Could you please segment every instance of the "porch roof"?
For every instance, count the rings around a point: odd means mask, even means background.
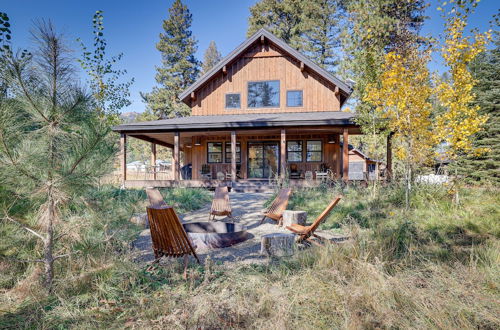
[[[335,111],[329,112],[302,112],[284,113],[250,114],[199,116],[193,116],[160,120],[134,123],[124,124],[113,127],[113,131],[120,132],[153,132],[186,131],[247,128],[286,127],[317,126],[357,126],[354,120],[355,114],[347,112]]]

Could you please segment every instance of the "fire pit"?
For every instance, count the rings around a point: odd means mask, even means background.
[[[220,222],[194,222],[192,223],[187,223],[183,224],[185,230],[192,240],[197,249],[212,248],[224,248],[244,241],[250,238],[250,234],[246,230],[245,226],[237,224]]]

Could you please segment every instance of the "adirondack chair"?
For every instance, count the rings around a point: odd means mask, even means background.
[[[193,255],[199,264],[200,262],[192,243],[173,208],[165,205],[165,206],[156,206],[147,207],[147,212],[150,223],[150,229],[155,260],[153,264],[158,263],[162,256],[178,258],[184,256],[184,277],[187,278],[187,267],[189,255]]]
[[[164,207],[168,206],[164,200],[161,194],[158,189],[154,188],[146,188],[146,193],[148,197],[150,205],[150,206],[155,207]]]
[[[315,233],[315,231],[319,226],[328,216],[333,209],[338,203],[342,197],[339,195],[332,201],[310,226],[304,226],[297,224],[293,224],[290,226],[288,226],[285,228],[299,235],[297,242],[307,241],[317,245],[321,245],[319,243],[311,239],[311,235],[312,236],[321,240],[325,239]]]
[[[278,225],[282,225],[283,212],[285,211],[288,204],[291,192],[291,188],[282,188],[279,192],[275,199],[269,207],[264,213],[264,215],[260,223],[262,224],[266,217],[278,221]]]
[[[215,216],[228,216],[233,219],[230,203],[228,192],[228,186],[222,187],[216,187],[215,192],[214,198],[212,203],[210,212],[209,216],[209,220],[215,220]]]

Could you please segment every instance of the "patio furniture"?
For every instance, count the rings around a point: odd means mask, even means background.
[[[281,233],[272,233],[261,236],[261,254],[269,256],[288,256],[293,255],[294,251],[294,243],[295,239],[293,234]]]
[[[289,175],[290,179],[300,179],[301,177],[302,171],[298,170],[298,168],[297,164],[290,164],[290,173]]]
[[[148,197],[149,201],[151,207],[166,207],[169,205],[167,205],[158,189],[154,188],[146,188],[146,193]]]
[[[217,180],[222,181],[224,181],[226,177],[223,172],[217,172]]]
[[[290,226],[288,226],[285,228],[299,235],[297,242],[307,241],[314,244],[319,245],[319,243],[311,239],[311,235],[312,236],[320,240],[320,241],[325,239],[314,233],[318,227],[328,216],[334,207],[337,205],[341,198],[340,194],[332,201],[310,226],[302,226],[297,224],[293,224]]]
[[[209,165],[207,164],[203,164],[201,169],[200,174],[203,179],[207,179],[208,180],[212,179],[211,170]]]
[[[289,226],[293,224],[305,225],[306,223],[307,217],[307,213],[306,211],[294,210],[285,210],[283,214],[283,226]]]
[[[178,258],[184,256],[184,278],[187,278],[187,268],[189,255],[193,255],[199,264],[200,262],[192,243],[173,208],[169,206],[162,206],[160,207],[147,207],[147,212],[150,223],[150,228],[153,250],[155,257],[152,266],[158,263],[162,256]]]
[[[266,217],[278,221],[278,225],[282,225],[283,212],[285,211],[288,204],[291,192],[291,188],[284,188],[279,191],[277,196],[269,207],[265,212],[263,217],[260,223],[262,224]]]
[[[228,186],[218,187],[215,189],[215,193],[210,212],[209,217],[211,221],[215,220],[215,216],[228,216],[233,219],[232,214],[229,197],[228,192]]]
[[[313,175],[312,171],[306,171],[305,174],[305,180],[308,181],[312,181],[313,179]]]
[[[316,180],[325,181],[328,179],[328,172],[322,172],[316,171]]]

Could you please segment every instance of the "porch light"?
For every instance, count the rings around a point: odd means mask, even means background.
[[[192,148],[192,146],[193,145],[189,144],[184,145],[187,147],[185,148]]]
[[[335,142],[335,140],[334,135],[329,135],[328,138],[328,143],[330,144],[334,144]]]
[[[200,138],[195,138],[195,140],[194,145],[197,146],[201,146],[201,142]]]

